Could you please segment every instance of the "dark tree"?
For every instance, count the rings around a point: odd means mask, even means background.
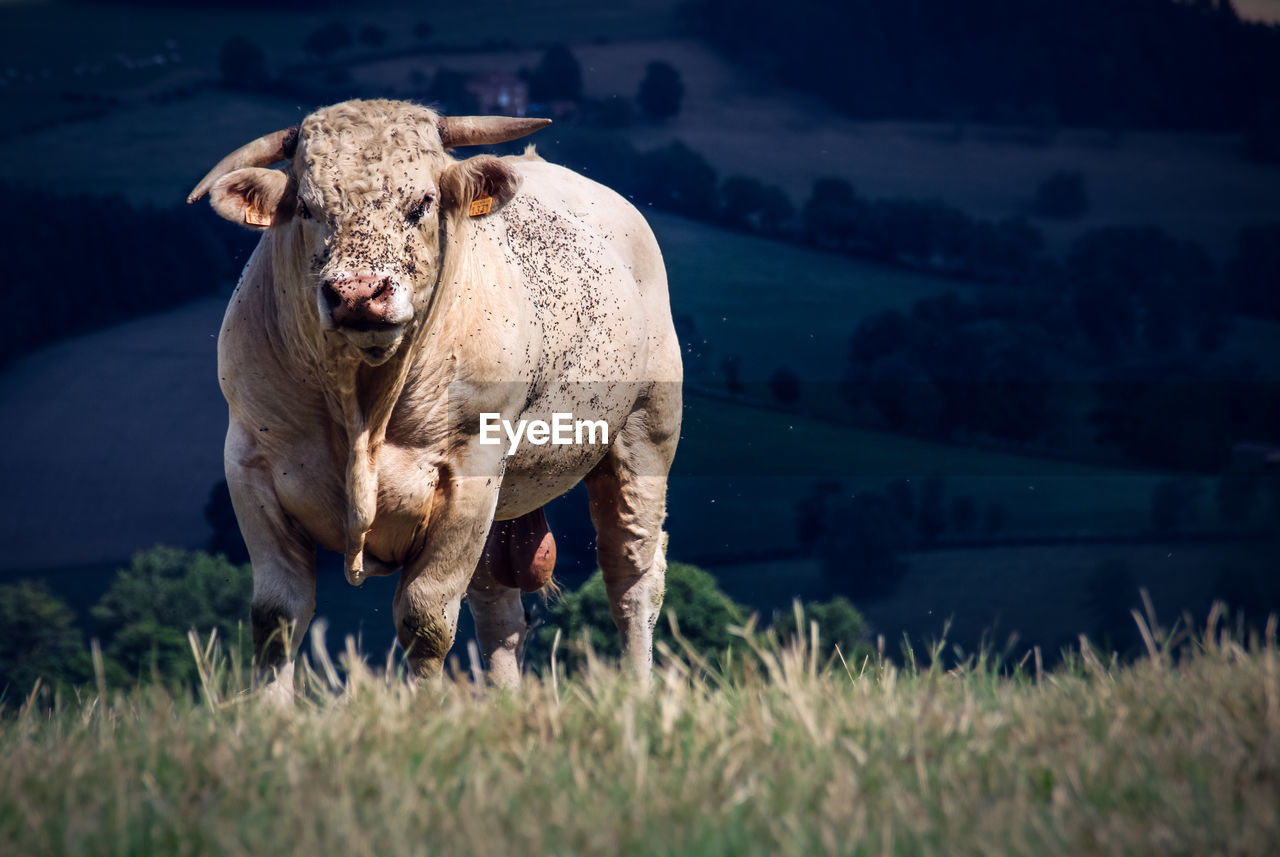
[[[769,69],[784,84],[818,95],[848,114],[863,117],[950,119],[959,104],[978,121],[997,122],[1022,129],[1021,139],[1031,144],[1047,142],[1059,124],[1242,130],[1255,115],[1265,124],[1265,107],[1276,102],[1274,81],[1280,80],[1280,29],[1240,20],[1230,2],[1050,0],[1029,3],[1006,0],[861,0],[851,4],[826,0],[696,0],[694,22],[704,37],[741,61]]]
[[[659,207],[700,219],[713,215],[719,208],[716,173],[704,157],[679,140],[675,140],[665,146],[646,152],[639,157],[637,168],[642,182],[636,189],[636,200],[652,203]]]
[[[787,405],[795,404],[799,400],[800,392],[800,379],[793,370],[783,367],[775,371],[770,380],[770,387],[773,398],[780,404]]]
[[[582,98],[582,77],[580,65],[570,49],[562,44],[555,44],[546,51],[537,66],[532,72],[530,80],[530,98],[534,101],[543,102],[559,100],[578,101]]]
[[[648,64],[645,76],[640,85],[636,99],[640,106],[647,114],[656,119],[668,119],[679,113],[684,92],[684,86],[679,72],[670,64],[664,61],[653,61]]]
[[[640,155],[624,135],[568,125],[558,136],[539,142],[539,152],[552,161],[574,169],[634,200],[649,200],[641,190],[648,177],[641,172]]]
[[[104,652],[123,670],[121,678],[145,678],[153,667],[162,678],[188,682],[195,679],[195,665],[186,636],[190,628],[206,635],[216,629],[223,642],[236,644],[241,624],[248,618],[253,575],[248,565],[234,566],[224,558],[167,547],[157,547],[135,555],[130,568],[119,571],[108,591],[91,611],[99,632],[108,639]],[[249,640],[241,639],[239,648],[243,658],[249,655]]]
[[[732,395],[740,395],[745,389],[741,379],[741,359],[736,355],[728,355],[721,361],[721,370],[727,391]]]
[[[1250,366],[1199,367],[1186,363],[1136,363],[1118,367],[1093,386],[1097,406],[1089,418],[1097,426],[1099,442],[1115,445],[1135,462],[1186,471],[1221,470],[1229,461],[1233,444],[1246,439],[1280,437],[1280,393],[1275,382],[1259,380]]]
[[[987,506],[983,521],[983,533],[989,537],[1003,530],[1007,522],[1007,511],[1004,505],[993,500]]]
[[[1237,307],[1241,312],[1265,318],[1280,320],[1280,223],[1244,228],[1238,236],[1236,254],[1229,264],[1227,277]]]
[[[785,644],[791,643],[798,634],[807,644],[810,639],[809,622],[817,623],[819,636],[819,657],[834,656],[834,650],[838,649],[845,662],[853,668],[874,653],[868,642],[868,627],[865,619],[849,600],[841,596],[837,596],[829,601],[821,602],[807,602],[802,605],[803,627],[797,628],[794,614],[789,611],[776,616],[773,625],[780,629],[779,638]]]
[[[91,674],[89,658],[70,608],[52,594],[43,583],[21,582],[0,586],[0,690],[11,709],[19,705],[38,678],[47,683],[87,681]]]
[[[916,514],[916,500],[914,487],[910,479],[903,478],[891,481],[886,487],[886,494],[890,501],[895,514],[902,520],[912,521]]]
[[[263,52],[256,43],[242,36],[234,36],[225,41],[221,47],[219,55],[219,67],[223,83],[230,87],[250,90],[260,88],[270,80]]]
[[[1280,100],[1273,95],[1272,99],[1258,106],[1249,127],[1246,145],[1246,151],[1252,159],[1266,163],[1280,163]]]
[[[802,208],[801,219],[804,238],[825,247],[848,248],[864,225],[868,210],[867,204],[859,198],[848,181],[835,177],[826,177],[815,180],[811,195]]]
[[[907,525],[895,512],[891,501],[883,494],[872,491],[862,491],[847,499],[829,503],[819,547],[823,576],[835,591],[853,598],[877,598],[892,594],[908,568],[899,554],[908,544]]]
[[[1250,473],[1229,473],[1221,476],[1215,489],[1214,499],[1218,518],[1221,524],[1232,529],[1242,529],[1248,526],[1261,498],[1259,475]]]
[[[795,536],[798,543],[808,549],[813,549],[823,534],[826,520],[826,510],[828,501],[840,491],[840,483],[836,480],[821,480],[814,483],[808,495],[797,502],[795,510]]]
[[[307,53],[322,59],[327,58],[339,51],[350,47],[353,43],[350,31],[346,25],[339,22],[330,22],[311,32],[304,40],[303,47]]]
[[[969,533],[976,524],[977,514],[977,507],[975,499],[969,495],[960,495],[953,498],[951,506],[951,519],[954,529],[960,533]]]
[[[700,655],[715,659],[735,642],[728,627],[741,624],[747,617],[747,611],[718,588],[715,577],[695,566],[673,562],[668,565],[662,613],[654,630],[654,640],[681,651],[671,631],[670,617],[674,614],[682,638]],[[578,590],[565,592],[551,604],[544,622],[530,638],[525,659],[532,669],[540,671],[548,668],[552,642],[558,629],[561,634],[561,644],[557,654],[559,662],[573,670],[584,666],[581,643],[585,636],[596,653],[616,658],[620,653],[618,636],[610,614],[608,598],[601,573],[597,570]]]
[[[1067,275],[1071,285],[1078,320],[1084,332],[1099,351],[1112,356],[1138,343],[1166,352],[1188,344],[1213,345],[1221,333],[1229,306],[1206,253],[1192,242],[1174,239],[1155,227],[1098,229],[1088,233],[1073,244],[1067,262]]]
[[[427,98],[444,108],[446,113],[461,115],[474,113],[478,108],[476,97],[467,87],[468,74],[449,68],[442,67],[437,70],[427,91]]]
[[[747,176],[735,175],[726,179],[721,188],[721,220],[729,227],[746,231],[752,229],[752,217],[762,209],[764,202],[764,185],[756,179]]]
[[[922,544],[933,544],[946,527],[945,490],[945,480],[940,475],[932,474],[924,479],[916,521],[916,528]]]
[[[1151,517],[1152,525],[1156,532],[1170,534],[1184,533],[1192,527],[1197,517],[1197,503],[1203,489],[1198,480],[1187,478],[1161,480],[1153,489],[1151,500]]]
[[[1084,580],[1083,606],[1090,619],[1090,639],[1105,650],[1123,655],[1132,651],[1140,641],[1136,625],[1130,611],[1140,605],[1139,585],[1129,564],[1122,560],[1108,560],[1095,567]]]
[[[737,175],[726,178],[721,187],[721,220],[731,228],[773,235],[781,234],[794,212],[793,207],[783,191],[775,186],[763,184],[752,177]]]
[[[361,27],[358,36],[361,43],[375,49],[380,48],[386,44],[389,34],[384,28],[376,25],[369,24]]]
[[[1073,219],[1081,216],[1090,208],[1084,178],[1078,171],[1059,171],[1050,175],[1038,186],[1033,203],[1033,213],[1045,217],[1064,219]]]
[[[902,312],[897,310],[886,310],[866,317],[859,322],[850,339],[850,356],[855,362],[868,363],[886,357],[906,348],[912,342],[913,328],[918,326]]]
[[[788,225],[795,215],[794,207],[790,200],[782,189],[773,185],[766,185],[763,189],[763,194],[757,218],[759,231],[767,235],[781,235],[789,229]]]

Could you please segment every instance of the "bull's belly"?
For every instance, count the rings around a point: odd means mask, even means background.
[[[607,452],[602,446],[599,450],[586,450],[571,456],[566,460],[540,466],[509,461],[502,483],[494,516],[495,520],[510,520],[538,509],[572,489],[597,465]]]

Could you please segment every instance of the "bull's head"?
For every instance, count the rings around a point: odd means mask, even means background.
[[[400,101],[348,101],[312,113],[298,126],[259,138],[225,157],[187,197],[191,203],[208,193],[215,211],[228,220],[259,230],[277,230],[289,248],[279,254],[298,261],[308,304],[314,305],[320,329],[337,333],[369,363],[381,364],[395,352],[413,321],[426,306],[441,269],[441,224],[449,217],[482,216],[501,207],[515,194],[520,179],[506,163],[487,154],[459,161],[446,154],[445,148],[498,143],[520,138],[548,124],[550,120],[501,117],[442,117],[430,110]],[[283,160],[289,163],[277,169],[265,168]]]

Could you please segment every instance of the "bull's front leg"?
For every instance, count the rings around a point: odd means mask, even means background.
[[[258,679],[266,682],[265,695],[280,702],[293,698],[293,664],[302,636],[315,611],[315,544],[293,521],[280,506],[267,460],[254,448],[252,437],[233,421],[228,433],[225,451],[225,472],[236,517],[251,558],[254,585],[250,612],[255,668]]]
[[[459,455],[464,464],[442,469],[426,528],[426,537],[420,555],[405,566],[394,598],[393,613],[398,638],[405,651],[411,678],[417,682],[438,677],[455,637],[460,604],[479,561],[495,511],[501,479],[501,456],[491,454],[492,447],[478,447],[474,456]]]

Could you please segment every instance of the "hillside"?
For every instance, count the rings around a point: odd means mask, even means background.
[[[440,70],[517,72],[535,65],[549,40],[568,41],[580,63],[586,97],[631,104],[648,62],[663,59],[680,71],[686,92],[679,115],[659,123],[637,119],[619,130],[643,150],[679,138],[704,155],[722,177],[744,174],[781,187],[797,207],[808,197],[814,178],[845,176],[865,198],[939,199],[975,216],[996,219],[1025,214],[1038,183],[1055,171],[1076,171],[1085,179],[1091,210],[1077,221],[1037,220],[1055,254],[1082,232],[1101,226],[1154,224],[1203,244],[1219,262],[1228,258],[1243,225],[1280,219],[1280,168],[1246,161],[1241,137],[1219,134],[1126,132],[1118,135],[1091,128],[1063,128],[1031,145],[1017,127],[978,124],[857,121],[835,115],[816,99],[779,87],[683,34],[672,13],[641,15],[639,4],[623,4],[604,10],[568,0],[540,17],[511,3],[489,2],[496,16],[489,24],[442,9],[430,13],[436,35],[426,42],[412,38],[413,12],[369,10],[392,35],[380,51],[353,50],[336,62],[364,92],[422,99],[423,84]],[[29,181],[32,175],[59,192],[122,193],[137,202],[168,204],[181,199],[208,166],[248,137],[296,122],[318,103],[220,89],[216,56],[224,39],[247,32],[266,47],[268,66],[278,71],[303,63],[302,37],[326,18],[277,12],[258,13],[249,29],[195,11],[149,10],[127,34],[104,8],[81,9],[116,44],[116,59],[100,56],[101,76],[75,74],[74,40],[55,40],[56,50],[34,53],[27,47],[57,25],[45,6],[0,9],[10,33],[27,32],[31,38],[6,40],[15,80],[0,92],[18,116],[47,116],[52,125],[0,138],[0,180]],[[176,56],[164,66],[119,66],[119,56]],[[573,28],[549,29],[546,22],[576,8]],[[533,140],[554,141],[561,130],[554,125]],[[365,19],[350,15],[348,23],[358,27]],[[504,15],[514,28],[498,30]]]

